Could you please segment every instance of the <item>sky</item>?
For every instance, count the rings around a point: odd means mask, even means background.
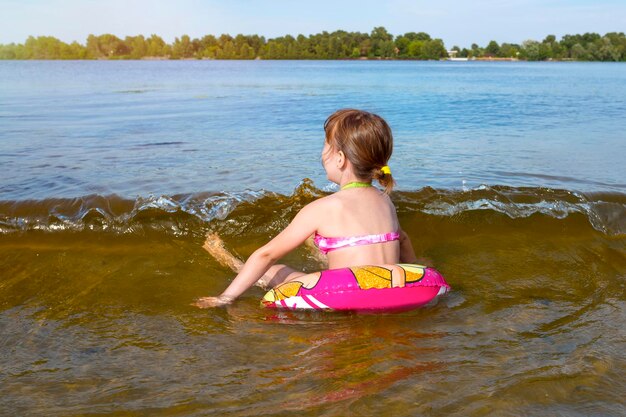
[[[490,41],[517,43],[530,39],[541,41],[549,34],[556,35],[557,39],[566,34],[626,32],[626,0],[439,0],[435,1],[409,0],[310,0],[306,1],[288,0],[67,0],[0,0],[0,44],[22,43],[30,36],[54,36],[65,42],[77,41],[84,44],[88,35],[110,33],[122,38],[129,35],[160,35],[168,44],[185,33],[193,38],[211,34],[256,34],[271,38],[289,34],[306,36],[324,31],[344,30],[370,33],[374,27],[383,26],[395,36],[408,32],[426,32],[434,38],[442,38],[447,48],[452,46],[469,47],[473,42],[483,46]]]

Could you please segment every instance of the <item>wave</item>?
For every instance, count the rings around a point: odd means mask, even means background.
[[[41,200],[0,201],[0,234],[34,231],[56,232],[61,231],[90,231],[123,234],[132,234],[154,231],[177,235],[195,234],[212,227],[230,233],[241,233],[253,229],[259,232],[274,232],[282,229],[303,206],[314,199],[327,195],[329,191],[316,188],[310,180],[304,179],[291,195],[283,195],[264,190],[249,190],[233,193],[200,193],[139,197],[133,200],[114,195],[89,195],[76,198],[52,198]],[[417,191],[397,191],[392,196],[401,218],[419,212],[420,222],[437,222],[442,220],[457,223],[464,221],[464,217],[471,216],[475,227],[477,222],[488,225],[504,217],[512,228],[520,219],[531,219],[535,216],[548,219],[563,220],[582,215],[589,227],[608,236],[626,235],[626,193],[581,193],[565,190],[545,188],[520,188],[484,185],[474,189],[462,190],[444,190],[427,187]]]

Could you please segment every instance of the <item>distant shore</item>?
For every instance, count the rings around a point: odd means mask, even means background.
[[[402,58],[381,57],[367,58],[369,57],[354,58],[319,59],[315,58],[277,58],[271,59],[263,58],[245,59],[235,58],[231,59],[219,58],[209,58],[205,57],[197,58],[142,57],[140,58],[102,58],[64,59],[42,58],[18,59],[2,58],[0,61],[369,61],[420,62],[580,62],[607,62],[605,61],[582,61],[569,58],[540,60],[542,61],[514,58],[482,57],[463,59],[444,58],[436,59]],[[611,62],[621,62],[619,61],[608,61]]]
[[[62,60],[66,59],[141,60],[216,59],[223,60],[447,60],[522,61],[626,61],[626,37],[623,32],[613,32],[603,35],[592,33],[565,35],[558,41],[554,35],[547,35],[542,41],[526,40],[520,44],[491,41],[484,47],[474,43],[467,49],[455,45],[448,49],[441,39],[435,38],[424,32],[411,32],[395,36],[382,27],[376,27],[369,33],[338,31],[296,36],[287,35],[270,39],[257,35],[206,35],[200,38],[192,38],[184,34],[169,45],[159,36],[154,34],[147,38],[142,35],[128,36],[122,39],[112,34],[89,35],[84,45],[75,41],[69,44],[51,36],[30,37],[22,44],[0,44],[0,60]]]

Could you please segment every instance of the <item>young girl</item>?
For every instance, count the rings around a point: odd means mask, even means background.
[[[399,263],[416,263],[416,257],[410,241],[399,225],[395,208],[389,197],[394,182],[387,163],[392,154],[393,140],[390,128],[380,116],[360,110],[342,109],[331,115],[324,124],[326,138],[322,152],[322,162],[328,179],[340,186],[340,191],[310,203],[302,209],[285,229],[268,243],[254,252],[244,264],[225,251],[218,237],[209,235],[204,247],[219,261],[235,270],[239,274],[219,297],[204,297],[197,300],[195,305],[202,308],[224,305],[232,302],[254,284],[272,287],[297,279],[305,285],[318,278],[318,274],[306,274],[284,265],[274,265],[278,260],[313,236],[315,244],[327,256],[328,270],[361,265],[373,265],[386,266]],[[384,193],[371,184],[376,179],[384,188]]]

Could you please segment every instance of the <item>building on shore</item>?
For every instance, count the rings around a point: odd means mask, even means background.
[[[469,59],[470,58],[464,57],[459,57],[455,56],[457,55],[459,51],[455,50],[449,50],[447,51],[448,55],[448,58],[445,60],[454,61],[468,61]]]

